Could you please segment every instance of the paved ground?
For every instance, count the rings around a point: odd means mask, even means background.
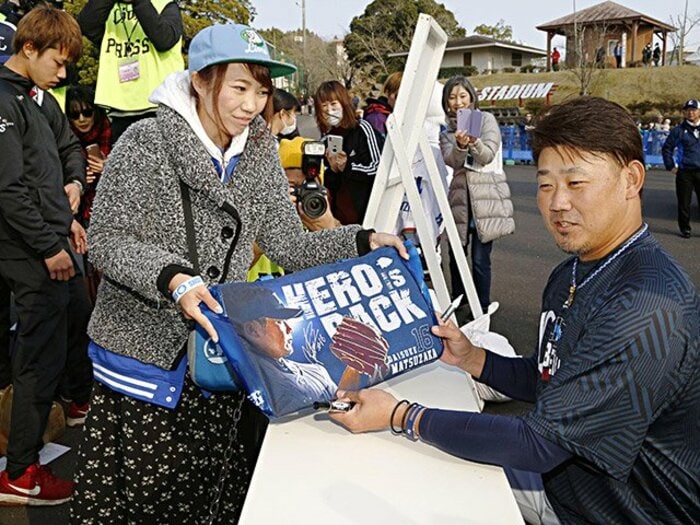
[[[535,169],[531,166],[512,166],[507,169],[515,207],[516,231],[514,235],[496,242],[493,251],[493,284],[492,299],[502,304],[492,323],[492,329],[505,335],[519,352],[528,355],[534,348],[537,336],[538,309],[542,293],[549,271],[565,257],[555,246],[543,226],[535,203]],[[700,285],[700,214],[695,203],[693,209],[694,231],[692,239],[684,240],[677,234],[674,178],[668,172],[650,171],[647,176],[644,192],[644,213],[651,230],[664,247],[686,268],[696,286]],[[68,523],[66,505],[58,507],[42,509],[0,508],[0,525],[62,525]],[[75,455],[71,452],[53,463],[54,471],[63,476],[73,476]],[[528,408],[526,404],[513,402],[488,407],[489,411],[496,413],[517,414]],[[80,440],[80,431],[68,429],[62,442],[74,448]],[[313,125],[308,117],[300,117],[302,133]],[[309,131],[305,136],[312,136]]]

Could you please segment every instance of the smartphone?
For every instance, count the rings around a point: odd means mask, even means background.
[[[473,110],[466,108],[462,108],[457,111],[457,129],[466,133],[467,135],[480,138],[483,115],[480,110]]]
[[[337,154],[343,151],[343,137],[336,135],[328,135],[327,139],[327,150],[332,154]]]
[[[101,151],[98,144],[91,144],[87,146],[86,147],[86,152],[88,157],[93,158],[99,160],[104,160],[104,156]]]

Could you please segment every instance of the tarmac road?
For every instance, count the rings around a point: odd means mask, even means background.
[[[509,166],[507,168],[515,209],[516,232],[509,237],[496,241],[492,254],[493,266],[492,300],[501,303],[493,318],[491,329],[506,336],[519,353],[527,355],[535,348],[541,294],[550,271],[566,257],[554,244],[544,227],[537,208],[535,198],[536,187],[534,166]],[[644,191],[644,215],[652,233],[688,272],[697,288],[700,282],[700,213],[695,202],[692,212],[694,232],[691,239],[682,239],[678,234],[676,222],[676,206],[674,176],[667,172],[653,170],[648,173]],[[63,525],[68,523],[68,505],[50,508],[0,508],[0,525]],[[71,451],[51,465],[57,474],[66,477],[74,475],[75,452]],[[491,405],[488,410],[495,413],[517,414],[527,409],[527,404],[510,402],[500,405]],[[300,116],[299,121],[304,136],[311,137],[318,136],[310,117]],[[75,447],[80,439],[80,430],[68,429],[62,443]]]

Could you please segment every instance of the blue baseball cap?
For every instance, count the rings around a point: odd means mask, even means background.
[[[261,285],[252,283],[233,283],[219,288],[226,312],[229,318],[235,322],[240,323],[265,318],[285,320],[301,316],[302,310],[298,308],[289,308],[282,304],[273,291]]]
[[[690,99],[685,102],[683,109],[700,109],[700,102],[696,99]]]
[[[272,78],[289,75],[296,71],[296,66],[271,59],[267,44],[258,32],[246,25],[240,24],[215,24],[204,29],[195,35],[190,44],[188,55],[190,73],[199,71],[211,65],[227,63],[252,63],[262,65],[268,68]]]

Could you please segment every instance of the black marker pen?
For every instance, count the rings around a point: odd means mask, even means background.
[[[340,412],[348,412],[355,406],[355,402],[347,401],[334,400],[330,402],[314,402],[312,407],[316,410],[323,408],[327,409],[330,413],[331,411]]]

